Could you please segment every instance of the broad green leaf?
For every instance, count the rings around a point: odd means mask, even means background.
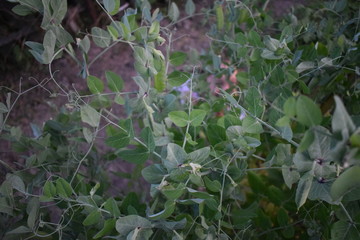
[[[165,209],[157,213],[150,215],[149,214],[149,219],[154,221],[157,220],[165,219],[171,216],[175,209],[175,202],[171,200],[170,200],[165,203]]]
[[[142,175],[144,179],[148,182],[152,184],[157,184],[161,182],[164,177],[167,173],[166,169],[160,164],[154,164],[147,167],[142,170]]]
[[[152,226],[150,221],[140,216],[134,215],[128,215],[130,216],[120,217],[116,222],[116,229],[120,234],[122,236],[126,236],[132,231],[135,229],[139,229],[141,231],[151,231]]]
[[[111,71],[106,71],[105,73],[108,84],[109,89],[114,92],[120,92],[123,88],[123,79],[117,74]]]
[[[352,223],[348,221],[341,220],[336,222],[331,226],[331,240],[355,240],[360,239],[360,234],[358,229],[356,226],[356,224],[352,224]]]
[[[34,12],[35,11],[31,8],[27,6],[23,5],[21,5],[19,4],[12,8],[12,11],[17,14],[21,16],[25,16],[30,14]]]
[[[177,70],[168,75],[168,80],[171,86],[172,86],[176,87],[181,85],[185,83],[191,76],[189,73],[178,71]]]
[[[208,139],[211,144],[211,145],[215,145],[222,142],[222,141],[226,141],[226,132],[224,128],[217,125],[209,125],[207,128],[207,135]]]
[[[29,228],[34,229],[39,213],[40,203],[38,198],[33,197],[28,203],[26,208],[28,215],[27,224]]]
[[[192,110],[189,117],[189,122],[190,120],[191,126],[192,126],[196,127],[201,125],[207,113],[206,112],[206,111],[198,109],[193,109],[195,110]]]
[[[257,88],[253,87],[252,87],[248,89],[248,90],[245,97],[245,102],[247,110],[257,117],[260,117],[263,111],[263,105],[261,101],[261,96]]]
[[[205,192],[199,191],[188,187],[186,188],[189,193],[193,196],[197,198],[206,199],[212,199],[213,197],[214,196],[208,193],[209,192]]]
[[[143,164],[148,159],[149,155],[149,150],[143,147],[138,147],[135,149],[124,150],[118,151],[116,152],[117,156],[131,163],[138,164]]]
[[[345,195],[360,188],[360,166],[352,166],[342,173],[335,181],[332,185],[331,188],[331,193],[332,199],[337,200],[338,200]]]
[[[256,120],[253,118],[249,116],[246,116],[243,120],[242,127],[243,131],[247,133],[258,134],[262,133],[263,131],[262,125]]]
[[[261,38],[259,34],[255,31],[254,30],[250,30],[248,33],[248,41],[251,45],[259,47],[263,47],[264,46],[261,40]]]
[[[296,99],[293,97],[291,97],[287,99],[284,104],[283,109],[286,116],[290,118],[295,117],[296,111]]]
[[[299,73],[303,72],[307,70],[315,68],[315,63],[313,62],[308,61],[304,62],[301,62],[296,68],[296,72]]]
[[[217,180],[212,180],[214,181],[210,180],[206,175],[203,179],[204,179],[204,182],[207,189],[212,192],[220,192],[222,187],[221,183]]]
[[[295,200],[298,209],[305,203],[307,199],[312,185],[313,179],[313,177],[312,172],[306,172],[300,179],[296,192]]]
[[[177,168],[182,164],[183,164],[187,157],[187,154],[183,148],[182,148],[178,145],[173,143],[169,143],[167,147],[167,156],[163,163],[164,165],[168,170],[169,171],[173,169]]]
[[[187,56],[186,53],[182,52],[178,52],[180,51],[171,53],[170,58],[170,63],[175,66],[179,66],[183,64],[186,60]]]
[[[55,47],[56,41],[56,37],[52,30],[48,30],[45,35],[44,38],[43,42],[44,50],[42,54],[42,59],[45,64],[49,64],[53,59]]]
[[[151,25],[149,30],[149,34],[153,34],[155,35],[159,34],[160,29],[160,25],[159,21],[154,21]]]
[[[104,88],[103,82],[98,78],[94,76],[89,75],[87,79],[87,84],[90,91],[94,94],[98,94],[103,92]]]
[[[100,238],[110,233],[111,233],[111,231],[115,228],[116,220],[115,218],[110,218],[112,219],[107,219],[104,223],[104,225],[102,229],[95,235],[94,236],[93,238],[96,239]]]
[[[323,182],[316,179],[313,179],[313,180],[310,192],[309,191],[308,199],[313,200],[320,200],[328,202],[330,204],[334,204],[334,202],[330,194],[330,190],[332,183],[332,181],[329,181]]]
[[[166,231],[170,231],[180,229],[184,229],[187,223],[187,219],[185,218],[183,218],[179,221],[159,221],[152,224],[156,225],[153,227],[157,228],[162,229]]]
[[[180,13],[178,7],[175,2],[172,2],[170,7],[168,13],[169,18],[174,22],[176,22],[178,19],[180,15]]]
[[[3,113],[9,112],[8,111],[8,109],[5,104],[4,104],[0,102],[0,114]]]
[[[155,149],[155,143],[153,134],[150,128],[151,127],[147,127],[143,129],[140,134],[143,141],[147,147],[149,152],[152,153]]]
[[[106,10],[109,14],[114,15],[118,13],[120,6],[120,0],[103,0],[103,3]]]
[[[80,107],[81,119],[84,122],[89,124],[90,126],[95,127],[99,126],[101,116],[100,113],[95,110],[95,109],[88,105],[84,105]]]
[[[23,181],[19,176],[12,174],[7,174],[6,177],[6,181],[10,183],[13,189],[15,189],[22,193],[25,193],[25,185]]]
[[[188,158],[191,162],[200,164],[208,158],[210,154],[210,147],[203,147],[205,148],[198,149],[188,154]]]
[[[307,130],[304,134],[303,138],[302,138],[299,146],[297,150],[300,152],[302,152],[308,149],[311,144],[313,143],[314,139],[314,134],[312,130],[310,129],[308,130]]]
[[[289,189],[291,189],[293,184],[297,182],[300,178],[300,175],[298,171],[293,167],[285,165],[283,165],[282,168],[282,175],[284,179],[285,184],[287,185]]]
[[[22,226],[18,227],[10,231],[6,232],[6,235],[21,234],[29,233],[33,232],[33,230],[25,226]]]
[[[322,114],[320,108],[308,97],[302,95],[298,97],[296,104],[296,110],[297,120],[302,124],[309,127],[312,126],[319,125],[322,121]]]
[[[50,1],[51,5],[51,8],[53,11],[51,22],[51,23],[56,25],[60,25],[65,16],[67,12],[67,1],[59,0],[52,0]]]
[[[166,73],[166,68],[164,60],[163,62],[162,60],[163,64],[160,70],[154,77],[154,86],[157,91],[161,92],[165,90],[166,86],[166,80],[167,82]]]
[[[193,1],[191,0],[187,0],[185,6],[185,12],[189,15],[193,15],[196,9],[196,7]]]
[[[115,217],[119,217],[120,215],[120,211],[116,201],[112,197],[108,199],[104,204],[104,209],[108,211]]]
[[[218,30],[222,30],[224,27],[224,16],[223,9],[221,4],[216,4],[215,7],[216,20],[217,24],[217,28]]]
[[[173,123],[179,127],[183,127],[187,126],[189,119],[189,117],[187,113],[183,111],[173,111],[168,114],[168,115],[170,119]]]
[[[332,129],[334,133],[337,132],[341,132],[345,131],[347,136],[342,136],[345,138],[349,137],[355,130],[355,126],[344,105],[341,100],[337,95],[333,98],[335,99],[336,107],[333,115],[332,122]]]
[[[181,183],[175,188],[171,185],[163,187],[161,190],[161,191],[167,199],[172,201],[172,202],[180,197],[181,197],[184,192],[185,188],[185,184]]]
[[[259,175],[252,172],[248,172],[247,175],[249,183],[250,186],[252,191],[257,194],[263,194],[265,193],[267,188],[264,183],[260,176]]]
[[[84,226],[88,226],[98,223],[99,221],[102,217],[102,216],[99,209],[96,209],[94,210],[84,219],[82,223]]]
[[[54,197],[56,194],[56,186],[50,181],[46,181],[46,182],[43,188],[43,195],[50,198]]]
[[[82,51],[85,51],[83,52],[88,53],[89,50],[91,45],[89,37],[87,35],[81,40],[80,40],[78,44]]]
[[[89,128],[84,127],[82,128],[83,132],[82,130],[85,139],[87,143],[91,143],[93,140],[94,136],[92,132]]]
[[[111,42],[111,38],[110,34],[106,31],[102,29],[97,27],[93,27],[91,31],[92,36],[94,43],[98,46],[102,48],[104,48],[109,46]]]
[[[118,149],[125,147],[129,144],[130,140],[130,138],[128,134],[122,133],[120,133],[113,136],[109,137],[105,140],[105,143],[109,146]]]
[[[70,54],[75,55],[75,53],[71,45],[68,44],[74,42],[72,35],[63,28],[59,26],[50,26],[49,30],[53,31],[56,37],[57,45],[58,47],[62,48],[66,48],[69,50]]]
[[[114,102],[120,105],[123,105],[127,102],[126,101],[122,96],[120,93],[117,93],[114,98]]]
[[[66,180],[62,178],[58,178],[56,181],[56,190],[57,194],[61,197],[66,198],[71,196],[73,192],[73,190],[71,186]]]

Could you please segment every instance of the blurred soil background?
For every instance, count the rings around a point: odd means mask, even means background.
[[[0,102],[5,102],[6,94],[11,89],[19,92],[20,85],[23,91],[35,86],[49,78],[49,71],[48,66],[39,64],[32,56],[25,45],[26,41],[42,42],[44,31],[40,28],[41,16],[36,14],[23,17],[17,15],[11,11],[14,4],[3,0],[0,3]],[[30,123],[35,124],[42,127],[45,122],[55,116],[57,109],[68,102],[68,98],[60,96],[53,97],[59,90],[53,82],[49,81],[45,88],[37,87],[25,94],[20,98],[12,111],[7,123],[13,126],[20,126],[25,135],[32,136]],[[120,43],[100,57],[90,68],[90,74],[105,80],[104,72],[108,70],[118,73],[124,80],[124,91],[137,91],[137,87],[131,78],[136,75],[133,65],[133,58],[131,50],[127,45]],[[79,1],[68,0],[68,12],[64,20],[63,25],[72,35],[81,38],[95,26],[102,27],[110,22],[94,0],[83,0]],[[188,52],[194,48],[199,52],[207,50],[210,44],[206,34],[209,30],[209,26],[203,24],[203,16],[195,16],[172,26],[175,33],[173,37],[174,41],[171,46],[172,50]],[[55,61],[52,65],[52,70],[57,81],[67,92],[76,90],[81,93],[86,93],[87,89],[86,80],[80,76],[80,68],[68,55]],[[282,16],[291,11],[292,7],[298,4],[306,4],[306,0],[263,0],[268,3],[266,10],[272,12],[275,18],[281,20]],[[0,141],[0,159],[14,168],[20,168],[21,159],[17,155],[11,154],[11,146],[6,142]],[[111,172],[121,171],[125,172],[130,170],[131,166],[120,161],[115,161],[108,167]],[[202,8],[211,8],[215,0],[194,0],[196,7],[196,12],[200,12]],[[154,9],[158,6],[166,14],[167,0],[152,1]],[[90,61],[103,50],[93,44],[90,49],[89,57]],[[114,193],[122,188],[124,183],[117,181],[115,176],[113,181]],[[0,164],[0,184],[9,170]],[[120,1],[123,9],[134,7],[134,1]],[[119,116],[124,116],[122,106],[112,111]],[[177,0],[178,8],[184,10],[185,0]],[[16,98],[16,94],[12,94],[12,102]],[[118,17],[120,18],[123,12],[119,12]],[[181,16],[185,16],[183,10]]]

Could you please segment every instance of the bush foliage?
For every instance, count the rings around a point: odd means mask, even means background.
[[[313,6],[297,8],[280,20],[270,16],[261,1],[217,1],[206,9],[197,9],[192,0],[180,4],[170,0],[168,10],[153,9],[147,0],[136,1],[136,8],[119,11],[120,0],[95,0],[108,16],[111,23],[102,28],[94,26],[90,32],[73,38],[61,24],[67,12],[67,0],[11,0],[17,3],[12,11],[23,16],[34,13],[42,15],[43,42],[26,42],[36,61],[49,66],[50,80],[58,85],[57,95],[68,96],[68,104],[59,110],[58,115],[40,127],[32,125],[33,136],[24,135],[19,126],[11,126],[6,122],[18,99],[31,90],[8,90],[7,101],[0,104],[0,130],[2,139],[11,143],[12,151],[24,160],[19,169],[12,169],[2,159],[1,163],[10,170],[0,187],[0,227],[2,239],[279,239],[360,239],[360,153],[359,10],[356,1],[321,1]],[[133,78],[138,87],[138,92],[124,92],[124,80],[110,68],[105,71],[105,80],[91,74],[91,68],[102,55],[118,44],[128,44],[132,49],[136,74]],[[209,27],[208,36],[212,46],[202,53],[174,51],[172,46],[174,28],[178,22],[201,16]],[[88,92],[84,94],[62,88],[51,67],[53,62],[68,54],[79,66],[81,76],[87,80]],[[115,174],[129,181],[128,190],[114,195],[108,194],[111,187],[109,164],[118,158],[134,165],[132,172],[116,172]],[[89,59],[89,51],[94,45],[104,49],[97,57]],[[122,104],[126,117],[113,115],[112,107]],[[149,183],[145,193],[141,177]]]

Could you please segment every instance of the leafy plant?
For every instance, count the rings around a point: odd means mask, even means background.
[[[266,5],[259,9],[257,2],[239,1],[216,2],[211,9],[196,13],[194,1],[187,0],[184,9],[189,18],[196,14],[203,15],[210,25],[211,49],[194,60],[201,63],[201,68],[190,65],[189,54],[172,50],[172,27],[181,20],[182,10],[174,1],[170,3],[167,15],[158,9],[151,12],[149,1],[138,1],[138,9],[127,9],[119,21],[111,17],[119,13],[120,0],[96,1],[112,22],[104,28],[92,28],[91,33],[76,40],[78,50],[74,51],[75,39],[60,25],[67,11],[66,1],[19,1],[13,10],[23,15],[37,11],[43,16],[42,27],[45,32],[43,43],[26,42],[36,60],[49,66],[50,80],[56,83],[61,93],[69,98],[68,108],[61,108],[56,119],[47,121],[42,128],[33,126],[34,137],[25,136],[19,127],[7,125],[8,117],[19,97],[32,89],[15,92],[15,101],[9,93],[6,103],[0,103],[1,137],[12,144],[13,151],[20,153],[24,161],[20,169],[12,169],[0,187],[0,208],[5,239],[33,238],[66,239],[244,239],[292,239],[359,239],[359,193],[360,128],[358,102],[359,97],[358,68],[359,59],[358,22],[356,4],[348,1],[326,2],[314,8],[301,7],[279,23],[266,13]],[[132,78],[139,88],[137,92],[123,92],[123,79],[110,69],[105,72],[106,82],[91,74],[91,67],[105,52],[118,44],[129,44],[134,54],[134,68],[138,75]],[[77,92],[66,92],[57,81],[52,71],[52,62],[64,54],[70,55],[79,66],[91,94],[81,95]],[[135,165],[133,173],[115,173],[130,180],[137,193],[128,191],[112,196],[107,192],[111,188],[107,165],[114,159],[121,159]],[[111,113],[111,107],[117,104],[126,106],[127,118],[120,118]],[[91,61],[88,54],[92,43],[105,49]],[[151,185],[147,193],[141,193],[140,175]],[[207,82],[215,78],[222,79],[222,86],[214,86]],[[103,141],[110,149],[105,152],[99,147]],[[105,139],[98,137],[104,130],[106,135]],[[103,92],[106,86],[111,92]]]

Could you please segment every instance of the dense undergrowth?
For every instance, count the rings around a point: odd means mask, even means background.
[[[45,87],[48,81],[56,82],[59,90],[51,95],[68,97],[68,103],[60,109],[58,115],[39,127],[32,124],[33,136],[25,136],[19,126],[9,126],[7,120],[18,99],[32,89],[6,89],[7,102],[0,103],[0,130],[2,139],[11,142],[12,151],[18,155],[20,167],[14,170],[1,158],[1,163],[10,170],[0,188],[0,231],[2,239],[272,239],[360,239],[360,134],[359,5],[354,1],[329,1],[295,9],[283,19],[272,19],[261,1],[216,1],[210,8],[196,11],[193,1],[185,0],[182,8],[170,0],[168,12],[156,10],[145,0],[137,0],[137,9],[127,9],[118,14],[119,0],[97,1],[112,22],[105,28],[92,27],[91,33],[73,37],[60,25],[67,11],[66,0],[11,0],[18,3],[13,10],[22,16],[38,11],[43,17],[44,39],[42,43],[26,42],[37,62],[48,65],[50,77],[35,87]],[[138,92],[124,92],[122,77],[108,69],[103,80],[91,74],[91,66],[116,44],[128,44],[133,50],[135,71],[139,74],[133,78],[138,87]],[[209,28],[210,49],[201,54],[194,51],[187,53],[172,50],[173,30],[177,23],[195,15],[201,15]],[[82,76],[86,79],[89,92],[66,91],[53,73],[51,63],[69,54],[79,66]],[[130,180],[126,194],[109,195],[110,183],[107,165],[118,158],[136,165],[132,172],[117,174]],[[94,44],[105,49],[94,59],[89,59],[88,52]],[[122,105],[127,117],[122,119],[111,112],[114,105]],[[151,185],[148,192],[141,192],[141,176]],[[104,142],[110,150],[98,149]]]

